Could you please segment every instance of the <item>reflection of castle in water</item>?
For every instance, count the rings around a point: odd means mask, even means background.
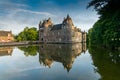
[[[0,47],[0,56],[5,56],[12,55],[13,49],[13,47]]]
[[[81,44],[83,43],[79,44],[58,44],[60,45],[56,44],[47,44],[39,47],[39,58],[40,64],[44,64],[42,65],[47,66],[50,68],[52,64],[54,61],[62,63],[65,69],[67,69],[68,72],[72,67],[72,65],[76,57],[81,54],[81,53],[86,51],[86,44],[85,43]]]

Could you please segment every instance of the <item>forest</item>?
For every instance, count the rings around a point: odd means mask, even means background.
[[[120,0],[93,0],[88,4],[87,8],[92,7],[93,7],[95,11],[96,11],[98,15],[100,15],[99,19],[94,25],[90,30],[89,28],[88,35],[88,39],[89,45],[96,45],[112,48],[114,49],[120,47]]]

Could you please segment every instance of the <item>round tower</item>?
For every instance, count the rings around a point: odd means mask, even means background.
[[[40,20],[39,27],[39,41],[43,41],[44,39],[44,27],[42,22]]]
[[[63,25],[64,25],[68,28],[72,28],[74,25],[72,21],[72,19],[69,15],[68,13],[66,19],[65,17],[63,21]]]

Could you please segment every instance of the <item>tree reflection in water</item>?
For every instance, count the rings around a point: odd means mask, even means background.
[[[34,46],[36,45],[32,46],[23,46],[25,47],[21,46],[23,47],[17,47],[21,50],[24,51],[24,55],[27,56],[31,55],[32,56],[38,55],[37,54],[38,50],[38,46]]]
[[[92,47],[89,47],[89,52],[92,56],[93,62],[95,67],[96,65],[97,69],[94,71],[97,71],[101,76],[101,80],[119,80],[120,78],[120,70],[119,72],[120,64],[120,51],[118,51],[106,50],[106,49],[94,46],[90,46]]]
[[[20,66],[21,68],[19,69],[24,69],[22,68],[28,66],[28,69],[32,67],[32,68],[36,66],[39,67],[43,65],[48,67],[52,69],[46,69],[47,70],[46,73],[44,73],[42,72],[43,75],[47,73],[48,73],[52,76],[56,74],[56,76],[60,76],[58,75],[63,74],[66,76],[61,76],[64,77],[69,76],[70,78],[73,77],[75,78],[72,80],[75,80],[79,78],[79,77],[82,79],[89,80],[98,80],[100,77],[100,80],[119,80],[120,78],[120,70],[119,72],[120,64],[120,51],[116,51],[108,50],[107,49],[94,46],[88,47],[89,51],[90,52],[86,51],[86,44],[39,44],[41,45],[30,46],[18,47],[13,50],[14,47],[0,47],[0,56],[5,56],[14,54],[14,56],[0,58],[1,60],[1,65],[5,66],[8,68],[1,67],[1,71],[2,69],[3,71],[1,74],[2,76],[2,73],[9,74],[4,71],[6,70],[8,71],[13,70],[17,65],[18,70]],[[64,65],[62,66],[69,72],[71,69],[71,72],[70,74],[65,75],[61,68],[58,69],[62,72],[60,72],[57,74],[55,73],[51,74],[53,72],[49,72],[57,69],[53,67],[59,67],[59,65],[57,65],[56,66],[56,62],[62,63],[60,65]],[[40,69],[40,71],[35,69],[34,70],[30,70],[33,76],[34,74],[38,74],[33,72],[35,71],[41,73],[41,71],[44,71],[45,69]],[[20,51],[16,49],[18,48],[23,51],[24,51],[24,55],[19,54],[17,54],[22,52],[16,52],[18,51]],[[14,65],[14,67],[13,69],[9,67],[10,64]],[[17,62],[17,60],[21,60],[22,64]],[[27,56],[33,56],[35,57],[31,57],[26,59]],[[4,61],[10,63],[5,65],[4,62]],[[22,60],[26,60],[30,62],[27,63]],[[81,54],[82,52],[86,52],[86,54]],[[28,75],[29,71],[28,70],[28,74],[27,71],[25,71]],[[87,79],[86,75],[92,77],[88,77]],[[75,67],[74,67],[72,68],[73,65],[73,62]],[[52,65],[54,62],[55,64],[54,66]],[[79,57],[77,60],[76,58],[78,57],[79,55]],[[74,75],[75,73],[79,73],[75,75]],[[11,80],[15,80],[17,79],[13,79]],[[33,60],[34,58],[35,60],[35,61]],[[26,57],[23,56],[25,55]],[[41,65],[38,64],[40,63]],[[14,71],[10,71],[12,72]],[[36,77],[38,77],[37,75]],[[18,56],[19,55],[21,56]],[[75,60],[76,59],[76,62]],[[72,71],[73,70],[73,73]]]

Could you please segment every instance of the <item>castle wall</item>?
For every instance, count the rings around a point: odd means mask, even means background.
[[[83,42],[83,38],[85,39],[86,37],[85,33],[82,37],[82,32],[78,32],[72,31],[71,32],[66,30],[67,31],[60,29],[62,30],[58,30],[50,31],[45,32],[43,36],[44,36],[44,41],[48,42],[52,42],[50,41],[55,42]],[[86,41],[84,39],[84,41],[85,43]],[[40,35],[41,35],[41,34],[40,33]]]

